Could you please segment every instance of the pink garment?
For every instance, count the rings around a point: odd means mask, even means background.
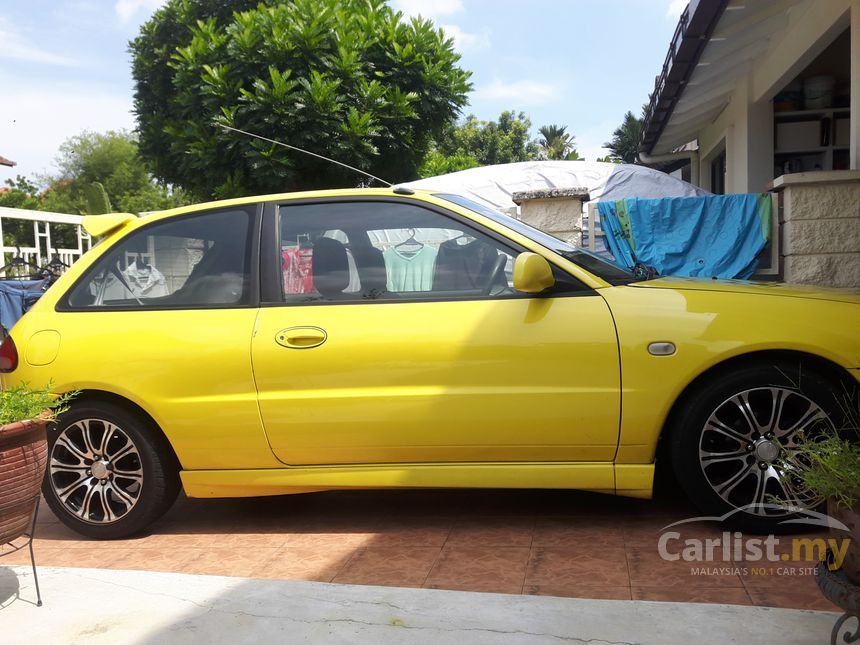
[[[282,262],[284,293],[288,295],[293,294],[314,293],[316,291],[313,285],[312,262],[313,249],[299,246],[282,251]]]

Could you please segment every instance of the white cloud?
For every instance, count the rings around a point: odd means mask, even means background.
[[[0,86],[4,87],[3,99],[0,103],[0,131],[2,135],[0,154],[19,163],[15,168],[0,168],[0,180],[22,174],[32,179],[35,175],[52,171],[52,164],[62,142],[84,130],[103,132],[108,130],[131,129],[136,125],[131,113],[132,101],[129,95],[117,93],[98,85],[77,85],[73,87],[52,84],[47,88],[31,86],[23,87],[19,81],[13,83],[11,78],[0,76]]]
[[[129,23],[141,9],[145,9],[151,12],[161,7],[167,0],[117,0],[114,8],[122,23]]]
[[[421,16],[425,18],[433,19],[454,14],[463,10],[463,5],[462,0],[396,0],[394,4],[395,9],[401,11],[408,16]]]
[[[9,20],[0,16],[0,56],[0,60],[5,59],[52,65],[71,67],[80,65],[75,59],[64,55],[54,53],[38,47],[29,42],[27,38],[16,30]],[[4,96],[6,91],[4,87]]]
[[[486,32],[479,34],[467,32],[457,25],[441,25],[447,37],[453,38],[455,48],[461,52],[467,49],[478,49],[490,47],[490,40],[489,36]]]
[[[475,92],[475,98],[486,100],[506,100],[515,99],[518,105],[533,105],[545,103],[558,97],[560,88],[556,85],[530,80],[507,82],[496,80],[489,84],[478,88]]]
[[[675,19],[679,18],[682,13],[688,4],[688,0],[670,0],[669,4],[667,8],[666,16]]]

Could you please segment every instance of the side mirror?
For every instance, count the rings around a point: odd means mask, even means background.
[[[554,285],[555,281],[550,265],[544,257],[532,252],[523,252],[516,257],[513,270],[513,285],[516,290],[527,293],[539,293]]]

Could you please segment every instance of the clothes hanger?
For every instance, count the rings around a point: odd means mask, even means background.
[[[406,240],[395,245],[394,248],[398,248],[409,245],[414,246],[418,246],[419,250],[425,246],[422,242],[418,241],[415,237],[416,232],[414,228],[409,228],[410,237]]]
[[[34,270],[25,275],[6,276],[1,279],[14,280],[31,279],[34,274],[38,276],[41,269],[40,267],[25,259],[21,255],[20,246],[16,244],[16,254],[11,258],[10,262],[0,267],[0,272],[5,272],[13,267],[19,270],[23,268],[29,267]]]

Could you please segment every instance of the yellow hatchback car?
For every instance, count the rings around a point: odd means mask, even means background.
[[[347,488],[425,487],[573,488],[645,498],[651,495],[658,443],[663,441],[683,490],[709,515],[731,514],[736,526],[764,531],[791,516],[791,509],[766,503],[774,496],[804,508],[819,502],[800,486],[789,458],[805,430],[839,424],[837,392],[851,392],[860,378],[860,297],[845,292],[702,279],[638,279],[601,258],[460,196],[394,188],[274,195],[197,205],[143,217],[116,214],[86,217],[85,226],[102,240],[63,276],[13,329],[0,348],[4,385],[53,383],[56,392],[81,391],[49,433],[50,457],[43,491],[50,506],[67,525],[90,537],[114,538],[140,531],[168,510],[182,486],[191,497],[257,496]]]

